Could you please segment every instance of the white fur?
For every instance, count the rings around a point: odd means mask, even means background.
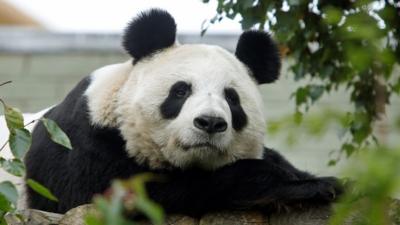
[[[85,94],[89,99],[88,103],[89,113],[93,124],[99,126],[106,126],[115,127],[116,123],[115,104],[117,100],[116,98],[119,90],[128,77],[129,73],[132,68],[132,64],[131,60],[124,63],[109,65],[96,70],[92,73],[90,86],[88,88],[85,92]]]

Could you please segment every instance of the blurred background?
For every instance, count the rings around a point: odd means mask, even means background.
[[[121,34],[128,21],[139,12],[152,7],[167,9],[175,18],[178,26],[178,40],[182,43],[207,43],[221,46],[233,52],[241,30],[240,17],[230,20],[223,20],[219,23],[212,24],[204,36],[200,35],[203,23],[214,16],[217,5],[216,1],[205,4],[197,0],[176,1],[148,0],[144,1],[132,0],[34,0],[0,0],[0,83],[11,80],[12,83],[0,87],[0,97],[10,105],[18,108],[25,113],[34,113],[58,103],[80,79],[88,75],[94,70],[105,65],[126,61],[128,57],[121,48]],[[276,148],[298,167],[320,175],[336,174],[345,160],[341,160],[338,166],[327,166],[329,160],[341,146],[340,131],[336,126],[328,126],[323,134],[316,137],[304,136],[302,130],[310,126],[318,126],[322,118],[306,121],[297,128],[287,127],[295,131],[295,135],[288,135],[283,132],[276,134],[268,132],[265,139],[266,146]],[[273,123],[293,114],[295,110],[294,98],[290,95],[304,82],[294,82],[293,75],[289,73],[287,60],[285,58],[280,80],[273,84],[263,85],[260,88],[264,98],[267,124]],[[394,117],[400,110],[400,98],[393,96],[387,114],[376,125],[377,137],[386,144],[398,144],[400,135],[394,128]],[[322,113],[335,109],[347,110],[351,108],[345,88],[331,94],[324,94],[321,100],[316,103],[309,113]],[[1,120],[0,143],[6,142],[8,136],[4,122]],[[395,73],[400,73],[398,67]]]

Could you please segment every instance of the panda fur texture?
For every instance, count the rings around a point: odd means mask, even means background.
[[[73,150],[68,150],[50,140],[43,125],[38,123],[33,132],[33,142],[25,158],[26,178],[35,180],[49,188],[59,198],[58,202],[49,201],[27,187],[28,206],[35,209],[61,213],[82,204],[89,203],[94,195],[106,191],[113,179],[124,179],[143,172],[150,172],[166,177],[165,182],[151,182],[147,184],[148,194],[157,202],[161,204],[168,213],[179,213],[196,216],[212,211],[234,209],[273,209],[283,205],[306,204],[325,204],[334,200],[342,190],[334,177],[317,177],[295,168],[274,150],[263,147],[265,125],[262,101],[257,85],[275,81],[279,76],[280,59],[277,47],[268,34],[260,31],[246,31],[239,38],[235,55],[217,46],[180,44],[176,42],[176,25],[171,15],[161,9],[152,9],[141,14],[129,24],[124,35],[123,46],[132,57],[128,62],[102,67],[81,81],[66,97],[62,102],[48,111],[44,116],[57,122],[71,140]]]

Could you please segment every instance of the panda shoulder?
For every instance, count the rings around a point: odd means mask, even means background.
[[[128,77],[133,66],[131,60],[124,63],[109,65],[96,70],[90,76],[90,83],[84,94],[85,99],[86,97],[89,115],[93,123],[100,126],[114,126],[115,120],[113,111],[114,109],[113,105],[115,102],[116,95]]]

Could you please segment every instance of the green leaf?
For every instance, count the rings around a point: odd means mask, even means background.
[[[163,210],[159,205],[149,199],[139,195],[135,203],[135,207],[143,213],[151,220],[152,224],[163,224],[164,219],[164,215]]]
[[[302,122],[303,118],[303,113],[297,110],[296,111],[294,115],[294,122],[298,125]]]
[[[4,181],[0,183],[0,194],[2,195],[9,201],[15,205],[16,205],[18,197],[18,193],[17,190],[13,184],[9,181]]]
[[[397,81],[393,86],[392,84],[392,90],[397,93],[400,94],[400,76]]]
[[[328,24],[335,25],[337,25],[340,21],[342,17],[342,12],[338,9],[332,6],[327,6],[329,7],[324,8],[325,20]]]
[[[28,186],[36,192],[46,198],[50,200],[58,202],[58,199],[45,187],[39,183],[31,179],[28,179],[27,182]]]
[[[16,158],[21,159],[23,158],[25,154],[28,150],[31,144],[31,135],[29,131],[23,128],[16,128],[18,129],[14,129],[14,131],[10,133],[9,138],[9,143],[11,151]]]
[[[24,120],[22,114],[19,109],[11,107],[6,104],[2,101],[0,102],[3,104],[4,112],[5,117],[7,126],[11,133],[14,129],[23,128],[24,126]]]
[[[0,194],[0,217],[1,215],[1,211],[7,212],[11,210],[12,210],[11,202],[2,194]]]
[[[289,0],[287,1],[290,6],[295,6],[300,5],[300,0]]]
[[[95,216],[91,214],[87,215],[86,215],[84,219],[85,220],[85,224],[88,225],[98,225],[103,224],[101,220]]]
[[[242,1],[238,1],[238,5],[239,4],[244,8],[242,9],[247,9],[252,7],[254,2],[253,0],[240,0]]]
[[[133,188],[133,189],[137,196],[137,198],[135,202],[135,207],[140,211],[146,215],[152,222],[152,224],[163,224],[164,218],[164,213],[162,208],[158,204],[154,202],[149,198],[148,199],[145,184],[146,182],[153,181],[157,179],[160,179],[160,177],[157,177],[150,173],[145,173],[137,175],[131,180],[131,184]]]
[[[7,160],[3,158],[0,158],[0,165],[2,169],[3,169],[7,172],[15,176],[22,177],[25,173],[25,169],[24,165],[22,161],[18,159],[15,159]]]
[[[310,85],[309,88],[309,95],[313,103],[317,101],[322,95],[323,94],[325,89],[324,86],[320,85]]]
[[[309,92],[309,91],[308,87],[302,87],[298,88],[295,94],[296,104],[298,106],[300,106],[302,104],[307,103],[307,99]]]
[[[246,30],[251,28],[258,23],[259,23],[258,21],[253,18],[243,18],[241,21],[241,25],[243,30]]]
[[[328,166],[335,166],[337,164],[337,160],[331,159],[330,161],[329,159]]]
[[[341,149],[345,151],[348,156],[349,156],[356,150],[355,146],[349,143],[344,143],[341,148]]]
[[[44,118],[41,119],[49,134],[52,141],[65,147],[72,150],[71,142],[70,141],[68,137],[54,121],[50,119]]]

